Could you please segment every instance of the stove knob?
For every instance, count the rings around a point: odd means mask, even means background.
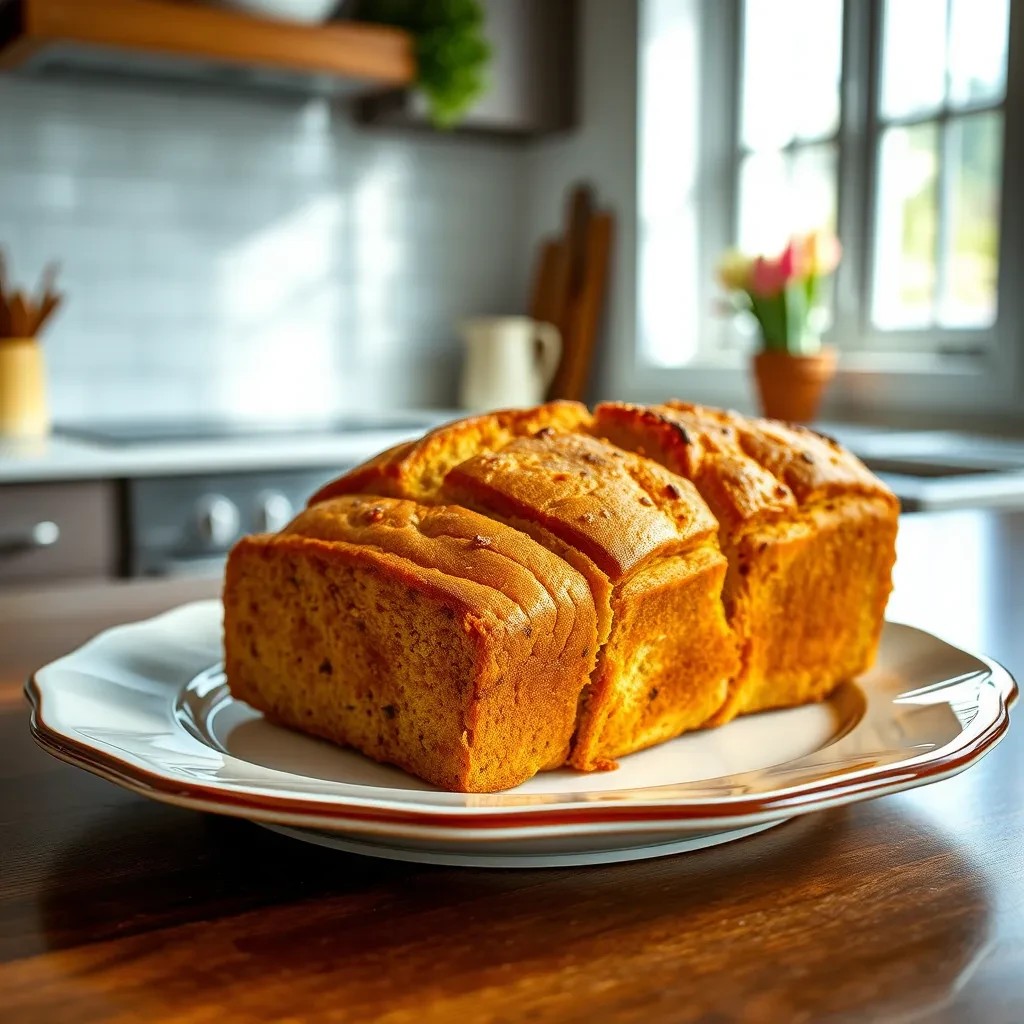
[[[223,549],[228,547],[238,536],[240,524],[240,514],[235,504],[225,496],[217,494],[207,494],[200,498],[196,506],[196,522],[200,538],[211,548]]]
[[[258,532],[277,532],[286,526],[294,516],[294,510],[290,500],[283,493],[276,491],[263,491],[257,497],[256,501],[255,524]]]

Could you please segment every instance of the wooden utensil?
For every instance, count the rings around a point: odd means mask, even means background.
[[[586,391],[604,297],[615,221],[610,213],[597,211],[594,189],[585,182],[572,187],[566,199],[564,237],[549,238],[542,242],[535,272],[529,314],[536,320],[553,323],[561,332],[563,353],[561,362],[548,393],[549,398],[583,398]]]
[[[4,255],[0,250],[0,338],[7,337],[12,333],[10,329],[6,292],[6,263]]]
[[[569,280],[569,253],[565,243],[558,240],[547,240],[542,245],[536,272],[529,315],[536,321],[554,324],[564,336]]]
[[[10,324],[10,336],[16,338],[32,337],[29,331],[31,320],[28,303],[21,291],[14,291],[8,302],[8,312]]]
[[[568,197],[566,213],[566,228],[569,257],[569,296],[577,296],[583,285],[589,224],[594,212],[595,205],[593,188],[587,184],[580,184],[573,188]]]
[[[62,300],[62,296],[58,294],[49,294],[46,298],[44,304],[37,309],[35,314],[35,318],[32,326],[31,335],[35,336],[39,334],[42,328],[58,308]]]
[[[56,291],[55,284],[59,266],[53,262],[45,268],[35,298],[30,294],[11,287],[7,277],[6,263],[0,253],[0,339],[35,338],[62,302],[62,295]]]
[[[590,376],[600,318],[603,308],[614,233],[614,216],[606,212],[592,217],[589,221],[583,262],[584,266],[583,277],[579,292],[570,301],[565,332],[563,363],[554,381],[552,397],[580,400],[585,398]]]

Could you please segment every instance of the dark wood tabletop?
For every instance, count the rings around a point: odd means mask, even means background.
[[[806,1021],[1024,1022],[1024,730],[1017,722],[1001,745],[972,770],[929,787],[799,819],[746,840],[696,853],[616,866],[516,872],[430,867],[367,859],[302,844],[249,824],[154,803],[53,759],[32,745],[21,687],[26,673],[104,628],[216,590],[212,582],[104,585],[0,596],[0,1018],[14,1022],[259,1021],[503,1022]],[[989,655],[1024,677],[1024,514],[966,513],[905,517],[891,615]]]

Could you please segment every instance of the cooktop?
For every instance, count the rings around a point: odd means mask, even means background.
[[[53,432],[61,436],[116,447],[222,440],[268,439],[390,431],[423,431],[438,422],[424,417],[408,416],[378,416],[371,414],[347,414],[322,420],[302,421],[257,421],[230,419],[131,420],[75,424],[58,424]]]

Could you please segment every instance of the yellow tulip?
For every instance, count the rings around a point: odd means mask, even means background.
[[[804,272],[815,277],[820,277],[832,273],[840,261],[842,253],[841,246],[837,238],[832,234],[824,230],[818,230],[807,235],[803,240],[802,253]]]
[[[726,252],[721,258],[716,269],[718,280],[724,288],[731,291],[738,290],[745,290],[748,285],[753,262],[750,258],[737,250],[733,249]]]

